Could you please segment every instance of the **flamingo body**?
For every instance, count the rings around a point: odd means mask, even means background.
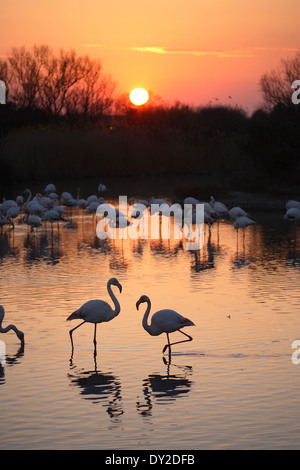
[[[239,228],[244,229],[251,225],[255,225],[256,223],[255,221],[247,217],[237,217],[234,223],[234,228],[239,229]]]
[[[242,209],[243,208],[237,206],[230,209],[228,213],[231,219],[235,220],[239,217],[248,217],[248,213]]]
[[[290,200],[286,203],[285,207],[287,211],[288,210],[292,208],[296,208],[300,209],[300,202],[295,200]]]
[[[115,315],[114,311],[108,303],[102,300],[94,299],[96,300],[90,300],[85,303],[68,317],[67,320],[80,319],[85,320],[83,321],[96,324],[98,323],[107,322],[113,319]]]
[[[284,217],[284,218],[288,220],[295,221],[300,219],[300,209],[295,207],[291,207],[293,208],[288,209]]]
[[[222,216],[223,215],[228,214],[228,209],[222,202],[216,201],[215,200],[213,196],[211,196],[210,201],[210,205],[212,209],[216,212],[218,216]]]
[[[187,318],[184,317],[177,312],[173,310],[169,309],[164,309],[158,311],[154,313],[151,319],[151,328],[152,329],[148,330],[149,334],[153,336],[157,336],[163,333],[171,333],[176,331],[184,327],[189,326],[194,326],[193,322]]]

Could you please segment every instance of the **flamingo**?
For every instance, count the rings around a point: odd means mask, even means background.
[[[184,204],[190,204],[195,205],[197,204],[201,202],[197,199],[193,197],[186,197],[184,200]]]
[[[286,203],[285,207],[287,211],[288,210],[292,208],[296,208],[300,209],[300,202],[295,200],[290,200]]]
[[[78,207],[81,209],[85,209],[89,204],[87,200],[85,199],[79,199],[77,203]]]
[[[13,200],[7,200],[3,202],[1,206],[1,211],[2,215],[6,216],[9,209],[13,207],[19,208],[18,207],[17,203]]]
[[[152,196],[150,199],[151,206],[153,204],[164,205],[162,204],[167,204],[168,206],[172,206],[171,205],[167,200],[160,198],[156,198]]]
[[[44,190],[44,191],[48,196],[51,193],[56,193],[56,188],[54,184],[50,183],[51,184],[47,184]]]
[[[238,207],[234,207],[229,210],[228,214],[231,219],[235,220],[239,217],[248,217],[249,215],[241,208],[237,206]]]
[[[106,185],[105,185],[101,183],[98,186],[98,191],[102,196],[107,190],[107,189]]]
[[[140,205],[144,205],[147,208],[151,206],[150,202],[144,199],[140,199],[136,201],[136,198],[134,197],[130,197],[128,201],[130,205],[130,206],[134,206],[138,204]]]
[[[137,311],[139,309],[139,305],[146,302],[148,304],[143,319],[142,324],[145,330],[152,336],[157,336],[163,333],[166,333],[168,342],[164,347],[162,352],[163,354],[168,347],[169,349],[169,356],[171,353],[171,346],[183,342],[192,341],[193,338],[182,331],[181,332],[181,328],[188,326],[195,326],[192,321],[184,317],[175,311],[168,309],[161,310],[154,313],[151,319],[151,324],[148,324],[147,322],[151,307],[151,303],[150,299],[146,295],[142,295],[136,304]],[[189,338],[186,340],[178,341],[170,344],[169,333],[178,331]]]
[[[288,209],[284,217],[286,219],[291,221],[295,221],[300,219],[300,208],[295,207],[291,207],[293,208]]]
[[[218,201],[215,201],[214,197],[212,196],[211,195],[210,201],[210,205],[212,209],[216,212],[219,217],[228,213],[228,208],[222,203]]]
[[[245,242],[245,231],[244,231],[247,227],[251,225],[255,225],[256,223],[255,221],[247,217],[242,216],[236,218],[234,223],[234,227],[237,231],[237,245],[238,243],[238,229],[243,229],[243,242]]]
[[[120,313],[120,305],[116,297],[112,291],[111,285],[118,286],[120,293],[122,292],[122,286],[116,278],[110,278],[107,283],[107,290],[114,304],[114,309],[106,302],[102,300],[91,300],[86,302],[78,309],[71,314],[67,319],[67,321],[75,319],[83,319],[83,322],[78,325],[74,328],[69,331],[71,341],[72,349],[72,356],[74,348],[72,336],[73,331],[78,328],[82,325],[87,322],[95,324],[94,333],[94,356],[96,356],[96,327],[98,323],[107,322],[111,320],[115,317]]]
[[[237,218],[236,219],[234,223],[234,229],[235,227],[238,231],[239,228],[244,229],[248,227],[250,225],[255,225],[256,223],[255,221],[247,217],[242,216]]]
[[[17,218],[19,214],[19,207],[15,206],[11,206],[7,211],[6,216],[7,218],[12,219]]]
[[[22,331],[18,330],[16,326],[11,324],[4,328],[2,326],[2,322],[4,318],[5,312],[3,307],[1,305],[0,308],[0,333],[6,333],[11,330],[13,330],[16,334],[18,338],[19,339],[20,339],[22,347],[24,344],[24,334]]]
[[[61,202],[64,204],[69,200],[73,198],[73,196],[68,192],[63,192],[61,195]]]
[[[92,202],[98,202],[98,197],[95,195],[90,195],[91,196],[88,196],[87,200],[89,206]]]
[[[61,220],[61,216],[56,210],[52,209],[45,212],[44,213],[41,220],[43,221],[47,221],[51,223],[51,224],[56,221]]]
[[[33,229],[36,228],[37,228],[41,226],[41,220],[38,216],[34,215],[29,216],[29,217],[25,215],[23,218],[23,222],[27,224],[27,225],[31,227],[31,231],[35,230]]]
[[[16,203],[20,206],[22,206],[24,202],[24,199],[22,195],[18,195],[16,199]]]

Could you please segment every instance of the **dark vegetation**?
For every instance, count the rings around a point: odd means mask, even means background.
[[[214,177],[228,189],[253,192],[267,191],[280,196],[281,187],[300,184],[299,134],[300,130],[300,106],[294,105],[290,99],[293,91],[290,86],[293,80],[300,78],[300,53],[291,61],[283,61],[279,70],[263,76],[260,84],[266,107],[249,116],[241,107],[211,106],[195,108],[178,103],[171,106],[150,102],[141,108],[133,108],[125,99],[113,100],[112,95],[114,87],[111,78],[104,73],[100,62],[84,57],[78,57],[75,52],[62,51],[56,57],[48,46],[40,46],[30,50],[13,48],[7,60],[0,61],[0,78],[7,84],[7,104],[0,107],[0,183],[31,182],[65,179],[113,176],[170,175],[199,175],[203,179],[207,174],[207,188]]]

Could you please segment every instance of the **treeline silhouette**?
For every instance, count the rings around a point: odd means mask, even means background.
[[[56,56],[48,46],[35,46],[32,50],[13,48],[7,59],[0,61],[0,78],[7,84],[7,105],[0,105],[0,182],[35,181],[101,176],[152,175],[160,174],[169,175],[220,175],[229,182],[232,189],[255,191],[265,190],[271,185],[275,192],[277,183],[299,184],[299,144],[300,106],[292,105],[286,98],[286,86],[284,99],[280,101],[280,82],[277,91],[278,100],[271,105],[267,98],[269,78],[271,84],[270,89],[274,98],[274,71],[262,77],[261,86],[264,99],[269,106],[256,111],[250,116],[240,107],[216,105],[196,108],[179,103],[169,106],[150,99],[148,104],[138,108],[129,103],[127,97],[113,99],[114,85],[111,78],[103,72],[101,63],[86,56],[80,57],[73,51],[61,51]],[[299,53],[294,60],[300,61]]]

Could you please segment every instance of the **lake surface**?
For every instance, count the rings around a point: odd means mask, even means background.
[[[292,362],[293,342],[300,339],[300,230],[283,219],[283,212],[262,212],[250,214],[258,223],[237,234],[230,220],[221,220],[205,233],[205,244],[201,251],[188,251],[180,240],[100,240],[95,237],[95,217],[77,209],[72,211],[72,225],[63,223],[32,233],[23,225],[16,224],[15,231],[0,235],[0,302],[5,308],[4,326],[13,323],[26,334],[24,351],[14,333],[0,334],[0,449],[300,449],[300,366]],[[135,303],[143,293],[150,297],[153,311],[170,308],[191,319],[196,326],[184,329],[194,340],[173,346],[171,361],[162,352],[166,336],[151,337],[141,325],[146,303],[137,312]],[[121,313],[113,321],[97,326],[97,355],[94,359],[93,325],[87,323],[74,332],[74,354],[72,358],[69,330],[80,321],[66,322],[66,318],[87,300],[97,298],[111,302],[106,287],[109,277],[116,277],[123,286],[122,294],[113,288],[121,304]],[[180,333],[172,333],[173,341],[182,340]]]

